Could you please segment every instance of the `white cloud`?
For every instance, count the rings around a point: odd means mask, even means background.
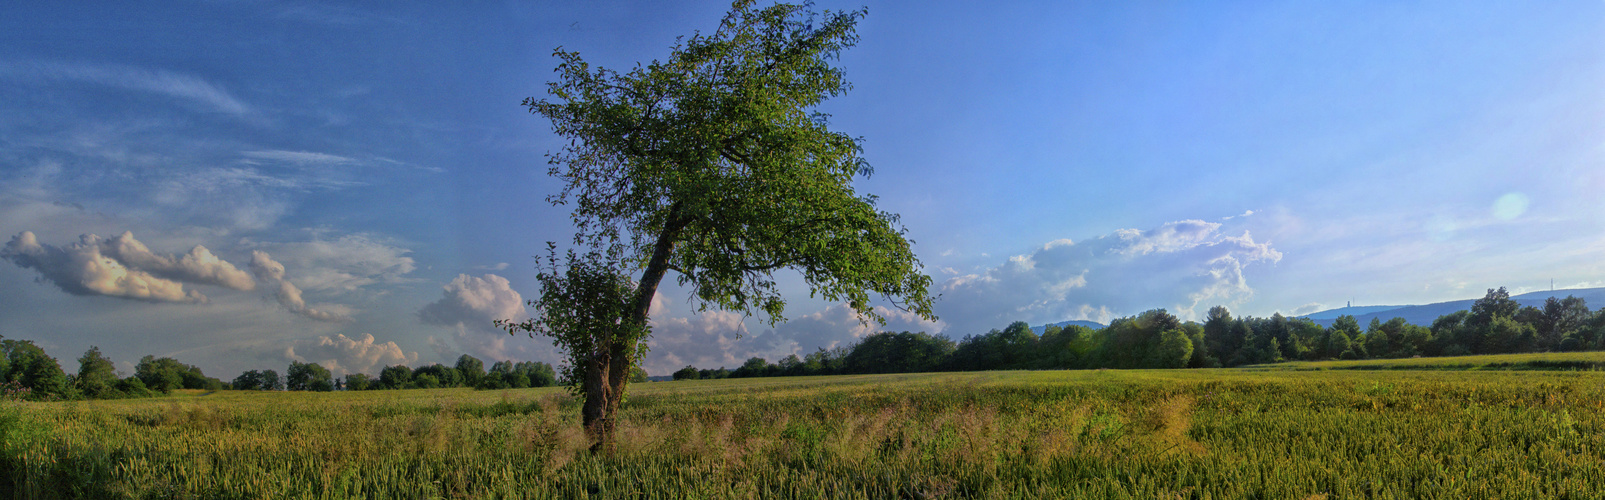
[[[1301,316],[1321,311],[1327,309],[1323,303],[1313,302],[1295,308],[1286,315],[1291,316]]]
[[[0,256],[22,267],[38,270],[43,279],[74,295],[101,295],[160,302],[201,303],[206,302],[206,297],[197,291],[191,290],[186,292],[180,282],[161,278],[135,268],[131,268],[111,257],[102,254],[102,242],[95,234],[83,235],[80,242],[59,247],[39,243],[33,233],[25,231],[11,239],[0,252]]]
[[[448,344],[442,339],[431,337],[431,344],[442,357],[450,360],[453,352],[465,352],[492,360],[523,359],[553,360],[550,340],[544,339],[528,339],[511,335],[493,325],[496,320],[521,320],[528,317],[521,294],[512,288],[506,278],[493,274],[477,277],[461,274],[443,288],[442,298],[421,308],[417,314],[422,323],[447,327],[452,343]]]
[[[243,152],[242,155],[249,158],[307,165],[330,165],[353,164],[360,162],[352,158],[324,153],[300,151],[269,150]]]
[[[937,333],[946,327],[944,322],[926,320],[911,312],[880,306],[874,307],[874,311],[888,320],[884,325],[867,319],[845,304],[833,304],[820,311],[791,319],[762,335],[764,341],[788,353],[805,354],[819,348],[829,349],[850,344],[873,333],[889,331],[905,331]]]
[[[256,286],[250,275],[216,256],[204,246],[196,245],[186,254],[178,256],[156,254],[129,231],[110,239],[103,239],[93,234],[82,235],[79,242],[60,247],[39,243],[35,233],[26,231],[12,238],[0,255],[20,266],[38,270],[44,280],[51,282],[69,293],[80,295],[102,295],[165,302],[206,302],[207,298],[196,290],[183,290],[183,284],[210,285],[239,290],[252,290]]]
[[[1117,314],[1130,315],[1152,308],[1166,308],[1184,319],[1194,318],[1201,306],[1240,304],[1254,294],[1242,270],[1252,263],[1280,261],[1282,254],[1267,243],[1256,242],[1246,231],[1240,236],[1222,236],[1219,223],[1189,220],[1168,223],[1151,230],[1122,229],[1105,236],[1078,243],[1058,239],[1029,254],[1016,256],[984,272],[954,277],[937,286],[942,296],[935,310],[949,326],[945,332],[957,336],[981,333],[1019,319],[1037,324],[1073,319],[1106,322]]]
[[[1226,216],[1221,218],[1221,220],[1230,220],[1236,218],[1240,218],[1247,217],[1251,216],[1255,214],[1255,210],[1245,210],[1245,212],[1241,214],[1233,216]]]
[[[245,115],[252,112],[250,107],[234,97],[220,86],[195,76],[160,70],[152,70],[120,65],[48,62],[0,62],[0,78],[30,83],[50,83],[60,81],[74,81],[130,90],[161,94],[185,100],[215,111],[237,115]]]
[[[746,358],[738,357],[760,349],[759,344],[749,337],[745,322],[746,317],[739,313],[728,311],[704,311],[688,318],[669,316],[666,310],[659,310],[651,320],[652,333],[648,343],[651,349],[643,364],[649,373],[664,374],[688,365],[709,368],[724,366],[732,368],[740,365]]]
[[[912,313],[880,306],[874,310],[888,321],[885,326],[868,320],[845,304],[834,304],[812,313],[793,318],[770,329],[754,333],[747,325],[747,317],[737,312],[716,310],[703,311],[687,317],[676,317],[669,311],[663,296],[659,293],[653,303],[652,334],[648,342],[650,350],[642,365],[652,374],[667,374],[687,365],[703,368],[737,367],[750,357],[759,356],[774,362],[790,354],[805,355],[819,348],[829,349],[852,344],[872,333],[887,331],[909,331],[935,333],[943,328],[943,323],[926,321]]]
[[[284,356],[287,360],[320,364],[338,376],[350,373],[364,373],[375,376],[382,367],[400,364],[413,365],[418,359],[418,352],[407,352],[394,342],[377,343],[373,335],[365,333],[358,338],[349,338],[340,333],[332,337],[326,336],[298,341],[285,349]]]
[[[477,278],[461,273],[451,282],[443,287],[443,298],[424,307],[417,313],[424,323],[447,326],[463,323],[472,326],[489,326],[496,320],[517,320],[526,317],[525,309],[522,296],[515,290],[511,289],[509,281],[505,278],[494,274],[487,274]]]
[[[1213,236],[1221,224],[1195,220],[1186,220],[1167,223],[1156,229],[1145,231],[1134,229],[1117,229],[1113,236],[1122,241],[1110,250],[1129,255],[1143,255],[1156,252],[1168,253],[1195,246]]]
[[[286,279],[286,273],[284,265],[274,260],[268,253],[258,250],[252,252],[252,259],[249,266],[253,274],[269,286],[279,304],[292,312],[314,320],[328,322],[341,322],[349,319],[350,310],[343,306],[328,304],[321,304],[317,307],[310,307],[303,298],[302,290]]]
[[[150,251],[148,247],[133,237],[132,232],[126,232],[114,238],[103,241],[101,250],[103,254],[128,266],[142,270],[164,278],[189,283],[214,285],[237,290],[251,290],[256,287],[250,275],[214,255],[203,246],[197,245],[187,254],[177,257],[158,255]]]

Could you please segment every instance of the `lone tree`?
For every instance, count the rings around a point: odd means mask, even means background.
[[[864,11],[814,13],[802,6],[782,4],[758,9],[751,0],[737,0],[714,32],[681,39],[668,58],[622,73],[589,66],[576,52],[556,50],[558,80],[548,84],[549,98],[523,101],[531,112],[547,118],[569,145],[548,155],[549,174],[565,181],[563,190],[547,199],[558,206],[572,203],[576,245],[593,249],[582,256],[569,253],[567,272],[557,275],[555,252],[532,320],[501,324],[512,333],[542,334],[584,341],[568,344],[571,376],[581,376],[577,389],[585,397],[583,419],[596,451],[611,447],[613,419],[648,330],[649,309],[661,281],[671,270],[697,300],[700,309],[727,309],[760,316],[771,325],[782,320],[785,301],[776,286],[774,272],[787,269],[799,272],[815,296],[846,303],[865,318],[885,323],[870,302],[877,295],[899,308],[934,320],[929,284],[896,215],[875,209],[875,196],[855,194],[852,181],[872,173],[857,138],[832,130],[817,105],[850,89],[842,70],[832,65],[842,51],[856,43],[855,25]],[[559,305],[551,301],[566,294],[619,303]],[[549,286],[584,284],[565,293]],[[616,316],[574,317],[577,312]],[[640,278],[629,280],[624,273],[636,271]]]

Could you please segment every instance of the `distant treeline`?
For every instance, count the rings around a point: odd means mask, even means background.
[[[281,390],[306,391],[363,390],[461,387],[496,389],[552,386],[558,383],[553,367],[548,363],[499,361],[486,370],[482,361],[470,355],[462,355],[453,366],[434,364],[413,368],[403,365],[385,367],[376,378],[357,372],[337,379],[323,366],[313,363],[291,362],[284,376],[271,369],[246,371],[230,382],[206,376],[199,367],[182,363],[172,358],[147,356],[141,359],[132,376],[118,377],[113,362],[93,346],[79,360],[79,371],[66,374],[58,361],[31,341],[0,339],[0,399],[45,401],[54,400],[138,398],[166,394],[178,389],[221,390]],[[645,381],[646,373],[638,370],[634,380]]]
[[[873,334],[850,346],[825,349],[801,357],[790,355],[776,363],[755,356],[734,370],[686,367],[672,374],[675,380],[747,377],[1021,369],[1170,368],[1227,367],[1295,360],[1368,359],[1591,350],[1605,349],[1605,308],[1591,312],[1582,298],[1549,298],[1542,308],[1519,305],[1504,288],[1491,289],[1468,310],[1441,316],[1430,326],[1417,326],[1397,317],[1385,323],[1375,319],[1363,329],[1352,316],[1341,316],[1328,328],[1307,319],[1280,316],[1234,318],[1225,307],[1212,307],[1203,323],[1184,322],[1161,308],[1118,320],[1097,331],[1083,326],[1049,327],[1039,337],[1024,321],[955,342],[946,336],[910,332]],[[79,370],[71,375],[32,341],[0,339],[0,398],[36,400],[104,399],[148,397],[179,389],[290,390],[318,391],[466,387],[485,389],[544,387],[562,383],[549,363],[498,361],[486,370],[482,361],[465,353],[453,366],[434,364],[413,368],[401,364],[384,368],[376,377],[356,372],[337,379],[324,366],[293,361],[283,376],[273,370],[250,370],[228,382],[205,375],[200,368],[165,357],[144,356],[131,376],[118,377],[113,362],[93,346],[79,358]],[[646,382],[647,373],[637,367],[631,381]]]
[[[452,367],[438,363],[414,368],[403,365],[384,367],[376,377],[361,373],[348,374],[341,378],[336,378],[323,366],[313,363],[291,362],[281,385],[279,375],[272,370],[247,371],[234,380],[230,388],[236,390],[281,390],[306,391],[416,389],[467,387],[482,389],[494,389],[543,387],[555,385],[557,381],[553,367],[547,363],[499,361],[486,370],[482,360],[464,353]]]
[[[1341,316],[1328,328],[1307,319],[1280,316],[1234,318],[1225,307],[1212,307],[1203,323],[1184,322],[1161,308],[1118,320],[1097,331],[1083,326],[1047,327],[1040,337],[1024,322],[1016,322],[1003,329],[966,337],[956,342],[945,336],[910,332],[873,334],[850,346],[819,350],[801,358],[792,354],[776,363],[755,356],[736,369],[698,369],[689,365],[673,374],[674,380],[748,377],[1024,369],[1169,368],[1227,367],[1295,360],[1398,358],[1532,352],[1599,350],[1605,347],[1605,308],[1591,312],[1581,298],[1548,299],[1543,308],[1520,306],[1503,287],[1491,290],[1468,310],[1441,316],[1430,326],[1413,325],[1398,317],[1386,322],[1374,320],[1364,329],[1352,316]]]

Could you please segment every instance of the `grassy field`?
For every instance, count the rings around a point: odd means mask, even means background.
[[[1548,370],[1591,370],[1596,371],[1605,370],[1605,351],[1590,352],[1550,353],[1532,353],[1446,357],[1327,361],[1304,361],[1244,367],[1248,369],[1301,370]]]
[[[193,393],[146,400],[6,404],[0,411],[4,445],[0,496],[43,498],[1460,498],[1602,498],[1605,483],[1605,373],[1587,371],[1301,370],[1173,370],[1000,372],[693,381],[638,384],[624,408],[619,453],[607,458],[586,454],[575,403],[557,389],[476,392],[462,389],[323,393]]]

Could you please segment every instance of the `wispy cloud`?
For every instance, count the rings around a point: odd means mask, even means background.
[[[411,280],[405,276],[416,270],[415,260],[407,254],[412,252],[398,243],[382,236],[364,233],[336,235],[330,235],[328,229],[312,230],[312,237],[306,241],[278,242],[257,242],[248,240],[241,242],[244,246],[269,252],[282,262],[289,264],[298,270],[292,281],[305,290],[332,292],[355,292],[371,285],[404,283]]]
[[[265,252],[253,250],[250,268],[256,277],[271,287],[274,293],[274,297],[285,309],[310,319],[327,322],[341,322],[349,320],[349,310],[342,306],[332,305],[321,305],[315,308],[307,304],[300,289],[286,279],[285,267]]]
[[[249,158],[301,164],[331,165],[350,164],[355,164],[360,161],[352,158],[324,153],[301,151],[271,150],[264,150],[260,151],[251,151],[243,152],[242,155]]]
[[[156,70],[113,64],[74,63],[41,61],[29,62],[12,62],[0,61],[0,79],[29,84],[50,84],[62,82],[77,82],[135,91],[155,93],[187,101],[213,111],[242,116],[252,113],[252,107],[233,96],[221,86],[196,76],[162,70]]]

